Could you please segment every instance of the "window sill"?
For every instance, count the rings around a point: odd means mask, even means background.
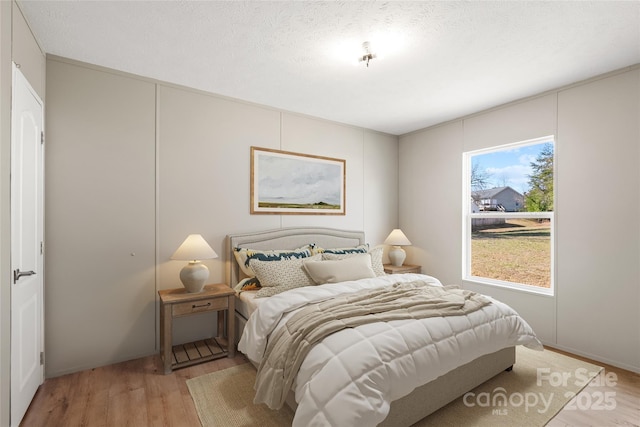
[[[472,284],[500,288],[518,292],[521,292],[550,297],[554,297],[555,295],[554,288],[545,288],[500,281],[477,277],[472,276],[472,277],[463,278],[463,284],[467,283]]]

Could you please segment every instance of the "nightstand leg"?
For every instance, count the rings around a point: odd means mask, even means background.
[[[172,315],[171,310],[172,306],[169,304],[164,304],[161,310],[160,339],[160,344],[164,370],[164,374],[168,374],[172,372]]]
[[[228,357],[231,358],[235,357],[235,296],[231,295],[229,298],[227,314],[227,325],[228,347]]]

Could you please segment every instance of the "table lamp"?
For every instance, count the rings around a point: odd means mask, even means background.
[[[406,253],[401,246],[411,245],[411,243],[405,235],[400,229],[394,229],[389,235],[384,242],[384,244],[391,245],[392,249],[390,250],[388,255],[391,262],[393,266],[402,266],[403,263],[406,257]]]
[[[183,285],[189,293],[197,293],[202,291],[205,283],[209,276],[209,269],[199,260],[217,258],[218,256],[200,234],[190,234],[170,258],[174,260],[187,260],[190,262],[180,271],[180,278]]]

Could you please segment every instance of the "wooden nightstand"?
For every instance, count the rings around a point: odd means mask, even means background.
[[[391,264],[385,264],[383,265],[385,273],[390,274],[413,273],[421,273],[421,265],[411,265],[405,264],[401,266],[394,266]]]
[[[235,354],[235,314],[235,291],[225,284],[213,284],[205,286],[201,293],[188,293],[182,288],[159,291],[160,301],[160,350],[165,374],[171,373],[172,369],[188,366],[226,356],[233,358]],[[218,311],[218,337],[174,346],[172,344],[173,318],[186,316],[213,311]],[[225,313],[227,330],[226,337],[221,336],[221,331],[225,321]]]

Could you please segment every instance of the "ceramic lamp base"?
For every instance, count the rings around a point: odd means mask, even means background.
[[[390,250],[388,255],[392,265],[395,266],[402,266],[403,263],[406,257],[406,252],[399,246],[393,246]]]
[[[197,293],[202,291],[205,283],[209,276],[209,271],[207,267],[199,261],[192,261],[180,270],[180,279],[188,293]]]

